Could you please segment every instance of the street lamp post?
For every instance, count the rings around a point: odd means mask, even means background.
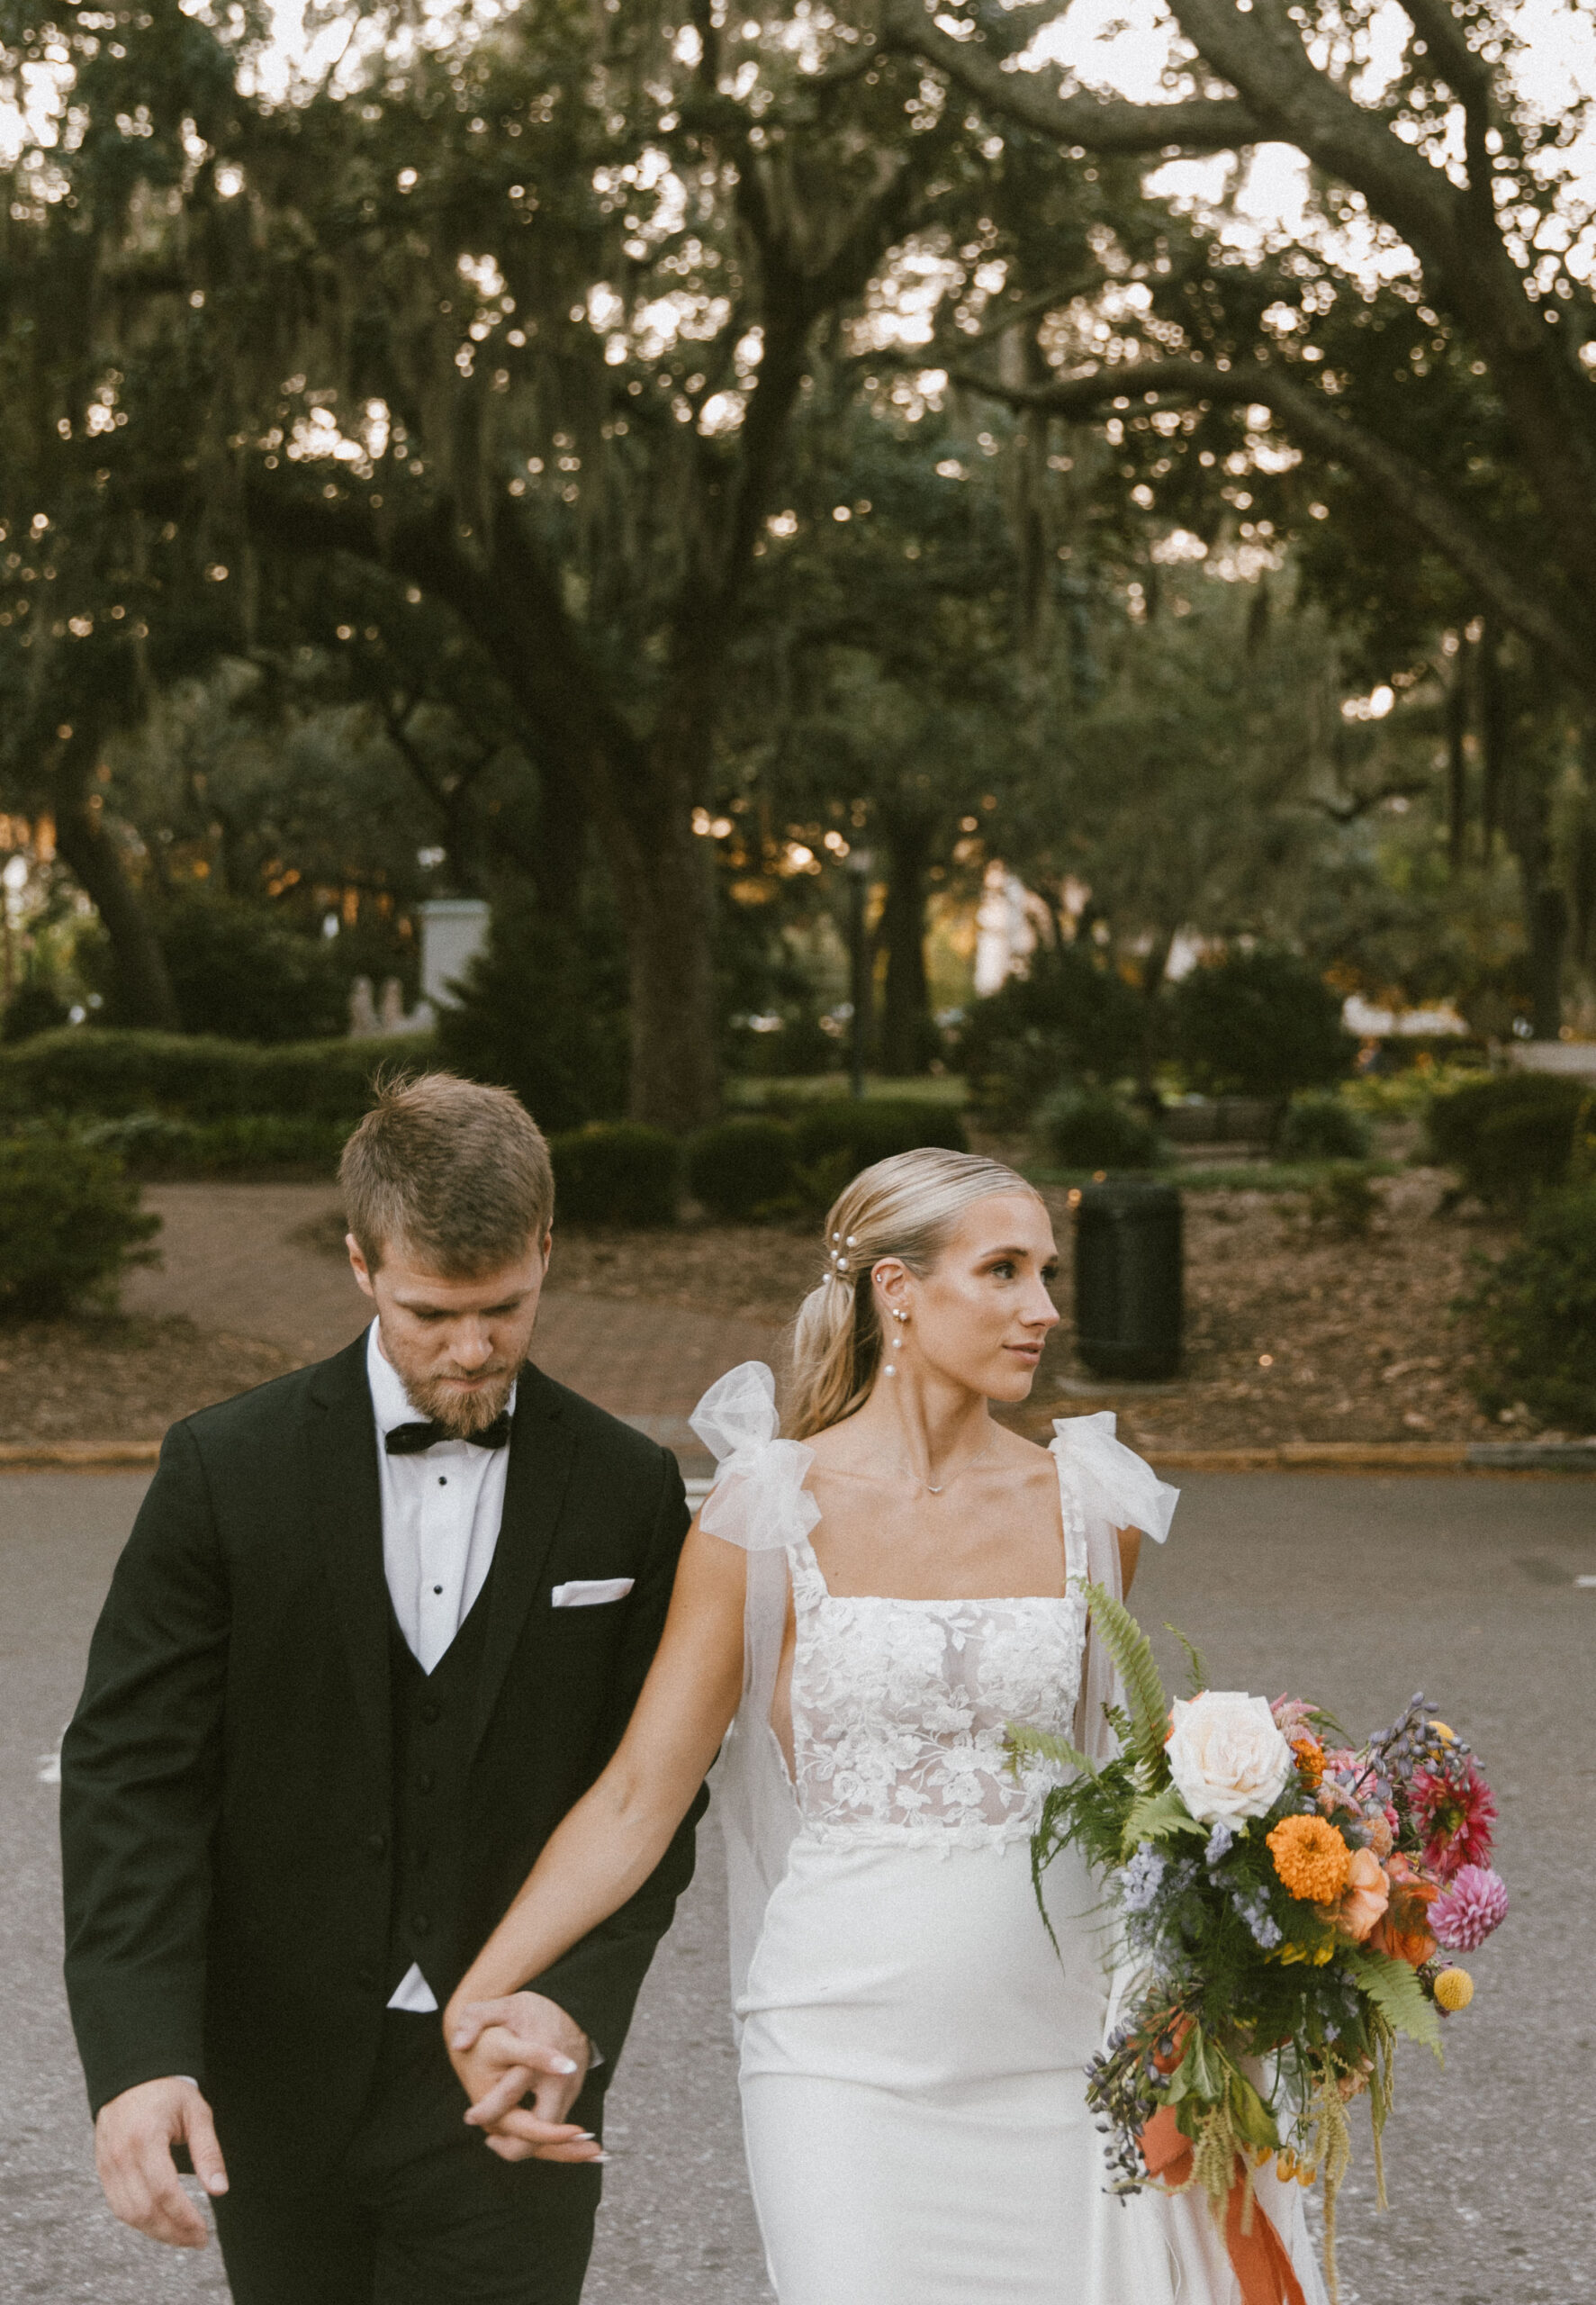
[[[873,859],[870,851],[854,846],[846,858],[850,903],[851,1026],[851,1095],[857,1099],[864,1095],[864,1072],[870,1023],[870,975],[866,909]]]

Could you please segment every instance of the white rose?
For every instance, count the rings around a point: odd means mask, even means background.
[[[1265,1814],[1276,1802],[1295,1765],[1292,1749],[1274,1721],[1267,1699],[1238,1692],[1206,1691],[1191,1700],[1176,1700],[1172,1708],[1173,1728],[1166,1748],[1174,1781],[1194,1819],[1202,1823],[1231,1822]]]

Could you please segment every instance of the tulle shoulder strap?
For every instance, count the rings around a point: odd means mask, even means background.
[[[1088,1415],[1054,1420],[1052,1448],[1073,1483],[1087,1522],[1137,1528],[1159,1543],[1166,1541],[1180,1491],[1159,1480],[1147,1462],[1115,1437],[1116,1417],[1111,1410]]]
[[[690,1417],[691,1428],[717,1460],[717,1478],[699,1516],[701,1529],[752,1551],[779,1549],[801,1541],[821,1518],[818,1506],[804,1487],[814,1452],[803,1443],[780,1439],[773,1374],[763,1362],[747,1361],[728,1371],[707,1391]]]

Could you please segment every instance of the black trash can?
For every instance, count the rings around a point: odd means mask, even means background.
[[[1086,1367],[1102,1378],[1152,1381],[1174,1377],[1179,1369],[1183,1323],[1183,1233],[1181,1195],[1173,1184],[1142,1179],[1118,1179],[1084,1186],[1075,1213],[1074,1276],[1077,1347]]]

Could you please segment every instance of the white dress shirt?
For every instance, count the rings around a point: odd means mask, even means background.
[[[503,1514],[509,1448],[489,1449],[464,1441],[445,1441],[419,1453],[390,1456],[380,1444],[379,1458],[384,1574],[394,1613],[406,1645],[428,1676],[448,1649],[482,1590],[492,1563]],[[381,1351],[378,1324],[374,1320],[367,1335],[367,1373],[379,1442],[395,1427],[420,1419],[401,1378]],[[439,2005],[419,1965],[413,1964],[387,2006],[419,2013],[435,2011]]]

